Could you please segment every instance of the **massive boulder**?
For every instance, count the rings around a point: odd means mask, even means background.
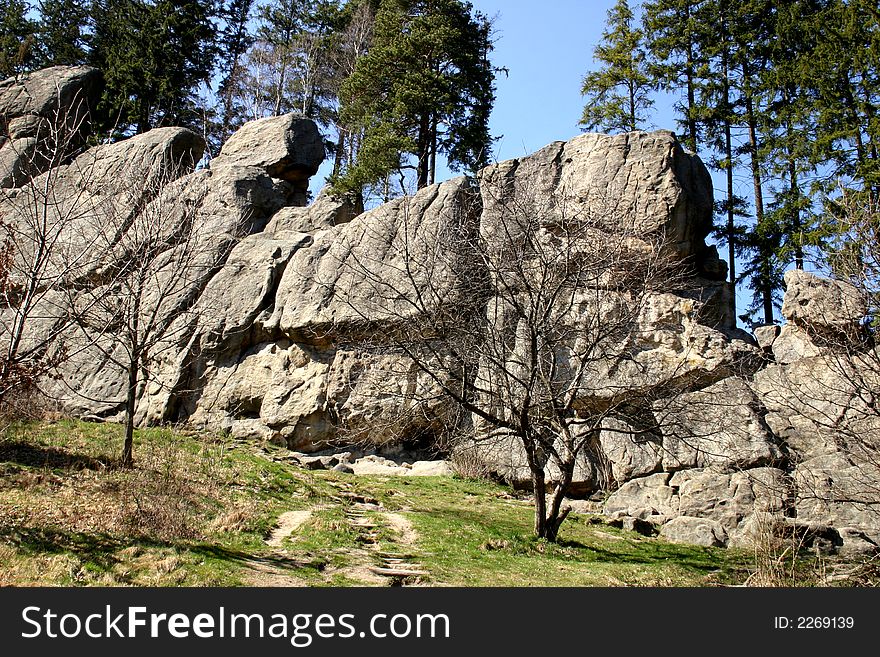
[[[673,133],[666,131],[627,133],[613,136],[591,133],[581,135],[567,142],[555,142],[529,156],[492,165],[481,172],[479,178],[484,210],[483,230],[487,232],[494,228],[510,203],[526,204],[541,217],[544,224],[551,224],[566,216],[598,217],[612,233],[628,222],[638,234],[665,233],[669,244],[682,258],[693,257],[708,276],[718,281],[717,258],[704,241],[712,227],[712,184],[707,170],[698,158],[685,152]]]
[[[120,365],[122,347],[103,335],[85,337],[64,306],[72,291],[102,281],[109,272],[116,271],[127,262],[120,230],[134,231],[133,213],[160,202],[159,195],[187,198],[188,192],[174,179],[186,173],[201,156],[205,146],[202,138],[183,128],[162,128],[116,143],[92,148],[71,161],[38,176],[23,187],[0,190],[0,208],[16,233],[16,274],[30,279],[39,286],[34,307],[29,311],[28,324],[33,333],[61,332],[69,356],[62,364],[57,376],[45,382],[45,390],[78,414],[104,414],[118,408],[128,381]],[[80,306],[89,303],[87,294],[80,295]],[[169,220],[166,228],[170,235],[177,230]]]
[[[554,143],[530,156],[489,166],[477,176],[481,198],[480,234],[488,250],[495,293],[488,306],[486,329],[498,344],[498,360],[484,365],[479,374],[486,390],[496,386],[498,402],[517,363],[528,362],[530,320],[519,310],[530,303],[544,283],[528,283],[529,270],[546,282],[553,277],[542,264],[524,270],[504,261],[521,257],[519,244],[528,243],[542,263],[579,262],[579,291],[564,300],[572,316],[553,319],[558,331],[571,337],[553,342],[558,386],[569,385],[574,392],[573,409],[582,417],[605,417],[599,443],[582,452],[576,463],[572,492],[585,494],[632,477],[651,473],[661,468],[664,437],[632,422],[653,425],[666,422],[662,408],[651,409],[650,398],[711,385],[757,364],[760,354],[748,338],[733,328],[727,310],[723,272],[715,252],[704,243],[711,221],[711,181],[698,158],[684,151],[670,132],[611,135],[585,134],[566,143]],[[521,441],[491,434],[493,429],[475,416],[476,440],[459,448],[471,459],[481,456],[485,467],[517,485],[530,486],[531,475]],[[688,264],[692,273],[686,284],[673,284],[674,275],[664,279],[665,288],[646,292],[652,260],[659,250],[675,262]],[[752,462],[768,462],[775,452],[758,436],[740,441],[753,444]],[[590,362],[575,382],[565,379],[578,370],[578,358],[587,353]],[[553,482],[559,475],[551,461],[544,475]],[[517,287],[531,287],[517,300]],[[730,459],[749,460],[741,452]],[[733,442],[729,431],[723,442]],[[729,451],[746,449],[727,445]]]
[[[0,189],[18,186],[47,169],[66,160],[78,146],[81,138],[89,129],[90,112],[96,105],[102,84],[102,74],[96,69],[84,66],[57,66],[0,81]]]
[[[260,119],[247,123],[229,138],[223,146],[219,155],[212,163],[212,168],[222,167],[242,167],[260,170],[270,177],[290,182],[299,197],[291,202],[296,205],[304,205],[308,189],[308,181],[317,171],[325,156],[322,136],[313,121],[288,114]]]
[[[130,215],[121,236],[144,214],[182,204],[190,209],[166,227],[168,256],[181,235],[199,235],[201,275],[171,299],[145,297],[170,330],[153,351],[149,379],[137,389],[137,420],[140,424],[179,422],[227,430],[236,436],[272,441],[306,453],[350,443],[378,445],[441,439],[454,430],[477,431],[471,456],[512,483],[528,485],[530,477],[521,443],[508,437],[484,441],[479,418],[462,416],[428,375],[396,348],[395,338],[415,328],[438,340],[445,338],[438,319],[466,309],[503,339],[499,359],[516,359],[525,330],[501,292],[510,282],[503,267],[513,244],[558,245],[581,257],[582,242],[564,242],[572,221],[589,226],[589,238],[626,253],[630,264],[661,253],[687,268],[688,276],[661,289],[644,289],[624,344],[608,340],[609,353],[625,348],[627,359],[598,358],[584,374],[573,409],[581,417],[603,417],[577,467],[571,493],[607,493],[606,513],[652,522],[668,540],[714,545],[746,545],[772,522],[828,525],[844,548],[866,549],[880,541],[870,490],[879,479],[869,460],[879,427],[869,391],[880,383],[874,348],[863,339],[863,308],[854,289],[801,273],[787,273],[786,326],[761,330],[758,342],[734,327],[724,264],[705,242],[712,223],[712,183],[702,163],[666,131],[609,136],[590,134],[551,144],[533,155],[492,165],[472,179],[461,176],[366,211],[324,191],[308,206],[307,183],[324,156],[316,125],[292,114],[245,124],[206,167],[193,171],[204,147],[198,135],[171,127],[91,150],[49,172],[62,200],[52,212],[71,217],[70,245],[82,253],[77,285],[101,284],[119,252],[118,244],[97,250],[89,227],[123,206]],[[76,414],[119,419],[127,389],[119,345],[97,339],[73,351],[47,389]],[[623,310],[633,297],[633,272],[613,267],[575,294],[569,313],[601,319]],[[2,210],[23,219],[39,179],[2,192]],[[484,262],[438,246],[450,234],[485,245]],[[574,363],[580,338],[576,331],[554,358]],[[476,376],[492,381],[492,364],[481,362]],[[506,219],[512,211],[529,220],[515,230]],[[467,304],[479,280],[481,305]],[[548,466],[550,481],[560,475]]]
[[[851,284],[841,281],[825,279],[806,271],[795,269],[785,273],[784,277],[786,292],[782,310],[783,317],[791,323],[816,337],[851,336],[857,334],[867,313],[867,307],[864,296]]]

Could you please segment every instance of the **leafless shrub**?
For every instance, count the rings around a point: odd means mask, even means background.
[[[756,513],[753,535],[753,570],[744,583],[745,586],[765,587],[817,586],[826,577],[827,559],[818,549],[810,550],[811,539],[810,532],[773,514],[763,513]]]

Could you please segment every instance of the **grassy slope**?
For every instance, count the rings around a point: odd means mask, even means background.
[[[341,585],[388,584],[388,580],[368,576],[367,566],[378,564],[377,549],[405,553],[430,574],[418,582],[429,585],[499,586],[582,586],[605,585],[695,586],[740,583],[748,576],[753,557],[746,552],[675,545],[609,527],[591,516],[571,516],[563,527],[560,544],[553,545],[531,538],[532,507],[502,487],[485,482],[452,478],[386,478],[303,471],[283,461],[286,450],[210,436],[164,430],[139,431],[135,445],[136,469],[127,471],[115,469],[113,459],[120,448],[119,426],[65,422],[10,426],[0,437],[0,585]],[[382,508],[365,514],[376,526],[376,542],[365,543],[364,535],[345,520],[353,494],[377,500]],[[264,542],[283,511],[312,509],[311,517],[276,549]],[[383,512],[394,512],[408,520],[416,535],[407,545]]]

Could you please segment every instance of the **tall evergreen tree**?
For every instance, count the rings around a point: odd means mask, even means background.
[[[220,11],[222,26],[218,33],[218,58],[219,71],[222,76],[218,90],[220,109],[219,141],[224,141],[242,121],[242,111],[236,102],[236,88],[242,75],[243,57],[254,40],[249,26],[254,0],[229,0],[222,4]]]
[[[763,76],[770,66],[769,46],[775,17],[771,0],[704,0],[700,9],[701,27],[698,31],[699,59],[705,64],[701,69],[701,79],[697,87],[697,105],[707,144],[715,153],[709,164],[726,174],[726,193],[716,208],[723,221],[714,234],[727,245],[731,285],[745,281],[754,294],[754,302],[741,317],[745,319],[760,311],[766,324],[773,321],[774,307],[781,284],[781,272],[775,259],[778,253],[778,228],[768,221],[765,197],[767,179],[766,134],[768,98],[762,85]],[[751,183],[750,200],[754,210],[750,227],[745,226],[738,220],[747,215],[747,200],[736,189],[736,170],[743,166]],[[735,295],[731,295],[731,310],[735,313]],[[744,266],[738,271],[737,261]]]
[[[34,62],[36,53],[34,46],[36,26],[32,20],[28,18],[29,4],[20,0],[7,0],[0,10],[0,79],[17,75],[31,68]]]
[[[761,127],[766,108],[759,81],[768,63],[771,28],[774,13],[772,0],[740,0],[726,3],[729,7],[731,32],[733,36],[732,63],[738,76],[737,80],[742,109],[741,120],[747,136],[744,148],[752,181],[755,228],[750,232],[752,257],[746,264],[743,276],[749,278],[749,286],[754,292],[754,301],[750,313],[761,310],[764,324],[774,323],[774,308],[778,300],[782,286],[782,271],[774,260],[779,248],[778,231],[766,217],[765,188],[765,166]]]
[[[89,17],[89,3],[82,0],[41,0],[38,4],[39,19],[36,33],[39,59],[39,68],[58,65],[76,65],[84,63],[87,57],[87,29]]]
[[[880,11],[872,0],[831,0],[822,15],[821,34],[814,53],[811,75],[806,86],[816,97],[816,117],[817,123],[816,158],[834,165],[827,171],[827,179],[833,186],[838,178],[862,186],[875,200],[880,199]]]
[[[702,33],[701,44],[704,57],[709,61],[700,90],[702,106],[707,108],[704,118],[705,132],[708,143],[714,154],[709,161],[711,166],[725,174],[725,196],[716,203],[716,212],[722,219],[722,224],[715,229],[715,237],[727,246],[728,254],[729,279],[731,287],[730,309],[731,317],[736,318],[736,288],[739,278],[737,270],[737,258],[745,253],[745,228],[739,220],[748,216],[746,199],[735,192],[735,170],[741,163],[734,139],[734,129],[737,119],[736,95],[733,88],[732,59],[733,46],[729,13],[720,13],[718,3],[711,3],[704,15],[709,22]]]
[[[587,97],[581,122],[585,130],[633,131],[644,127],[648,121],[647,112],[654,104],[651,95],[658,85],[650,72],[643,31],[639,28],[627,0],[619,0],[608,12],[606,27],[601,43],[594,49],[594,58],[600,65],[599,69],[586,75],[583,81],[582,94]]]
[[[807,248],[815,241],[816,230],[812,220],[811,179],[815,177],[816,163],[812,155],[816,130],[814,97],[808,92],[809,80],[815,75],[814,60],[822,28],[825,0],[795,0],[777,7],[770,43],[770,61],[761,81],[763,92],[769,102],[763,118],[764,158],[768,165],[768,174],[776,181],[772,200],[768,205],[767,222],[775,225],[778,234],[777,257],[782,267],[792,263],[798,268],[804,268]]]
[[[133,128],[138,132],[165,125],[177,125],[201,129],[197,100],[198,87],[210,80],[214,65],[216,29],[212,21],[213,2],[209,0],[192,0],[147,2],[143,0],[97,0],[93,5],[94,43],[89,62],[103,70],[106,83],[103,104],[117,128],[124,132]]]
[[[421,188],[435,181],[437,154],[445,155],[452,170],[474,170],[488,163],[492,141],[489,133],[488,120],[494,101],[494,70],[488,58],[491,49],[490,22],[469,3],[461,0],[383,0],[376,15],[372,42],[368,53],[358,61],[354,71],[341,90],[341,122],[349,129],[362,131],[363,136],[356,160],[332,182],[337,191],[361,193],[365,187],[379,183],[391,173],[408,167],[415,168],[417,186]],[[414,166],[405,161],[408,155],[414,156]]]
[[[701,141],[701,122],[708,109],[699,104],[699,87],[705,83],[709,69],[709,63],[702,48],[706,23],[705,11],[707,3],[703,0],[655,0],[645,4],[643,20],[647,47],[651,55],[650,70],[653,77],[670,91],[681,92],[682,98],[674,104],[674,109],[680,116],[679,123],[683,130],[683,142],[692,152],[697,152]]]

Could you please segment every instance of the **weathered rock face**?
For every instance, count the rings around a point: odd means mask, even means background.
[[[662,473],[629,480],[607,500],[606,512],[631,515],[663,525],[662,537],[708,545],[746,545],[782,524],[816,535],[842,551],[864,553],[880,547],[880,464],[876,456],[880,443],[880,416],[873,401],[880,386],[880,353],[861,333],[866,304],[857,290],[846,283],[826,281],[806,272],[790,271],[785,277],[787,287],[783,315],[790,321],[784,327],[763,327],[755,332],[769,362],[750,377],[727,379],[701,390],[676,397],[666,411],[679,421],[665,424],[683,429],[685,439],[679,442],[675,430],[663,434]]]
[[[218,165],[238,167],[250,167],[262,170],[271,177],[292,183],[304,202],[308,187],[308,181],[317,171],[324,158],[323,140],[314,121],[286,115],[275,117],[269,117],[247,123],[224,143],[218,158],[212,164],[212,168]]]
[[[90,109],[95,106],[101,89],[102,77],[99,70],[83,66],[57,66],[0,82],[0,189],[18,186],[62,160],[78,145],[78,137],[89,129],[88,120]]]
[[[622,417],[608,412],[575,472],[574,493],[609,492],[605,512],[658,525],[666,539],[709,545],[745,545],[770,521],[829,524],[845,547],[864,549],[880,539],[865,486],[880,479],[870,467],[870,445],[880,426],[862,389],[880,384],[875,352],[865,347],[856,360],[830,347],[838,337],[858,335],[863,309],[853,291],[800,273],[787,275],[786,327],[763,329],[757,342],[736,329],[727,309],[726,267],[705,243],[712,217],[711,181],[703,165],[667,132],[580,136],[566,143],[554,143],[530,156],[490,166],[473,179],[456,178],[364,212],[324,193],[306,206],[305,187],[324,155],[315,124],[290,115],[245,124],[206,169],[191,171],[203,147],[197,135],[170,127],[90,151],[53,172],[70,216],[85,217],[75,230],[80,240],[108,206],[129,198],[128,180],[149,178],[149,171],[172,169],[178,178],[153,194],[149,186],[127,206],[144,212],[171,197],[192,206],[191,221],[174,224],[168,238],[191,230],[203,237],[205,274],[182,294],[187,303],[151,300],[175,329],[155,351],[149,382],[138,390],[137,422],[185,421],[312,452],[340,445],[430,441],[464,425],[461,417],[431,379],[391,346],[394,332],[410,326],[409,319],[454,311],[479,268],[435,247],[451,232],[484,240],[489,258],[504,260],[506,245],[523,237],[550,245],[570,219],[585,220],[609,243],[647,254],[660,237],[665,251],[692,271],[687,286],[650,291],[638,309],[623,362],[597,360],[584,375],[575,413],[612,408],[633,395],[652,400]],[[112,345],[98,343],[77,353],[62,366],[63,386],[50,382],[51,391],[77,413],[113,418],[120,414],[127,384]],[[616,313],[632,300],[621,280],[630,273],[613,270],[572,302],[573,313]],[[514,439],[475,443],[476,459],[517,485],[530,481],[522,449]],[[511,323],[498,289],[504,274],[492,273],[481,318],[513,336],[499,358],[515,357],[523,327]],[[514,201],[522,216],[539,218],[514,235],[501,219]],[[5,190],[0,204],[21,214],[25,188]],[[577,350],[577,337],[559,355],[570,363]],[[82,260],[106,265],[115,250]],[[649,397],[660,382],[676,394]],[[491,369],[481,365],[479,376],[491,381]],[[412,295],[431,290],[414,304]]]
[[[681,394],[667,401],[655,403],[655,414],[663,434],[663,466],[666,471],[711,467],[722,472],[730,472],[773,464],[781,460],[782,454],[764,421],[759,401],[745,382],[738,378],[729,378],[695,392]]]
[[[671,132],[658,131],[649,133],[640,132],[611,136],[592,133],[579,136],[568,142],[556,142],[527,157],[507,161],[489,167],[480,174],[480,187],[484,209],[483,231],[488,232],[498,226],[498,220],[511,197],[530,204],[543,223],[550,224],[562,217],[575,215],[605,217],[605,226],[612,232],[627,220],[631,221],[636,233],[647,234],[664,231],[670,243],[682,257],[694,256],[700,263],[713,264],[704,241],[711,228],[712,197],[710,176],[698,158],[686,154]]]
[[[790,512],[799,522],[824,526],[836,536],[842,550],[857,552],[880,546],[880,465],[876,456],[880,443],[880,415],[873,401],[880,386],[880,351],[862,333],[866,304],[858,290],[847,283],[825,280],[807,272],[791,271],[784,276],[787,285],[783,314],[789,321],[772,342],[771,347],[775,362],[756,373],[752,385],[766,409],[766,423],[788,449],[794,495]]]
[[[631,516],[662,526],[660,534],[672,540],[709,545],[747,544],[756,514],[766,513],[781,514],[789,502],[790,491],[785,472],[777,468],[759,467],[728,474],[709,468],[688,469],[673,473],[665,472],[631,480],[610,496],[606,503],[605,512],[610,515]],[[668,531],[665,525],[674,522]]]
[[[800,270],[789,270],[785,275],[786,294],[782,309],[783,318],[815,336],[834,335],[844,334],[848,335],[856,333],[865,317],[867,310],[864,298],[853,286],[845,282],[823,279],[811,273]]]

